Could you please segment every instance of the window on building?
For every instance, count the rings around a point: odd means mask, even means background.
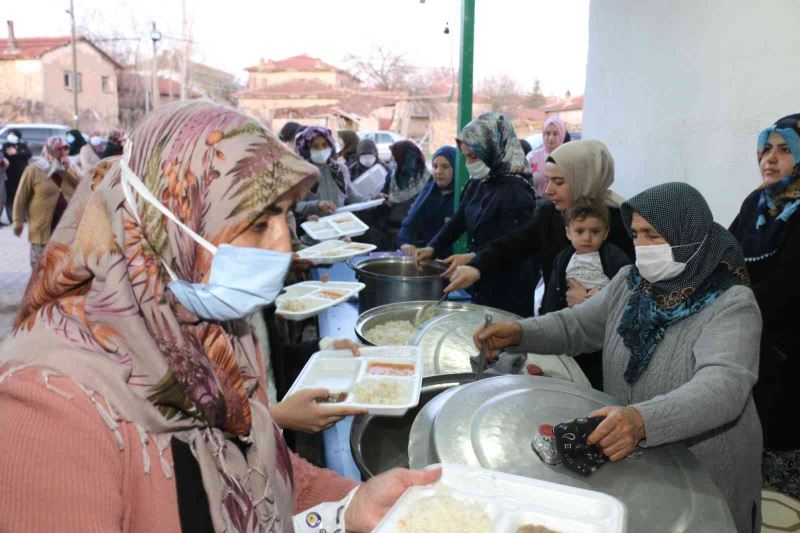
[[[101,76],[101,87],[103,92],[110,92],[110,81],[109,76]]]
[[[63,80],[65,89],[69,90],[73,90],[72,71],[64,71],[63,76]],[[82,93],[82,78],[81,73],[78,73],[77,78],[78,91]]]

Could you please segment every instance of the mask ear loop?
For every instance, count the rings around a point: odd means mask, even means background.
[[[692,256],[683,263],[688,264],[699,252],[703,245],[706,241],[708,237],[708,232],[703,240],[698,243],[698,242],[682,245],[671,246],[672,249],[693,246],[698,246],[697,250],[692,254]]]
[[[138,224],[142,225],[138,212],[131,187],[148,203],[157,209],[165,216],[186,232],[199,244],[213,255],[217,253],[217,247],[205,239],[183,223],[167,208],[159,201],[132,170],[129,165],[131,151],[133,143],[129,140],[126,144],[121,158],[119,162],[121,173],[121,185],[126,202]],[[161,262],[173,280],[179,279],[163,259]]]

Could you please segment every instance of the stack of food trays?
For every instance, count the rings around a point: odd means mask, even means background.
[[[376,249],[376,245],[370,244],[334,240],[332,241],[326,241],[299,251],[295,254],[302,259],[311,261],[314,265],[327,264],[331,264],[349,259],[356,256],[366,254]]]
[[[422,377],[420,352],[419,348],[411,346],[384,346],[382,347],[361,347],[359,356],[355,356],[348,350],[326,350],[315,353],[305,366],[287,394],[289,396],[302,389],[324,388],[329,391],[329,402],[364,408],[372,415],[401,416],[419,403]]]
[[[290,320],[304,320],[318,314],[322,311],[331,307],[345,302],[359,293],[366,286],[362,283],[354,282],[335,282],[307,281],[285,287],[284,293],[276,298],[276,314]]]
[[[374,530],[375,533],[435,533],[441,531],[458,531],[462,533],[623,533],[626,529],[625,507],[619,500],[606,494],[465,465],[444,464],[441,481],[433,485],[413,487],[407,490]]]
[[[338,208],[334,213],[352,212],[356,212],[374,208],[381,205],[386,201],[381,198],[379,199],[371,200],[363,202],[353,204],[349,204]]]
[[[370,227],[352,213],[346,212],[336,214],[321,218],[316,221],[308,221],[301,224],[302,229],[313,239],[319,241],[324,241],[346,237],[355,237],[360,236],[367,232]]]

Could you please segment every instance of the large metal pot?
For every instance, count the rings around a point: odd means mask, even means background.
[[[349,266],[354,269],[357,279],[366,285],[359,295],[359,312],[362,313],[367,310],[385,304],[418,300],[437,300],[442,294],[447,282],[441,275],[448,267],[440,261],[423,261],[418,267],[411,257],[369,257],[356,262],[348,261]]]
[[[474,373],[463,373],[450,375],[432,376],[423,378],[419,404],[401,417],[386,417],[367,415],[357,416],[353,421],[350,437],[351,450],[356,464],[364,479],[367,479],[395,467],[409,467],[408,447],[411,428],[418,413],[427,403],[444,391],[462,384],[475,381]]]

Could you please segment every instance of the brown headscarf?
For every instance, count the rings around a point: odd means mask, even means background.
[[[604,201],[608,207],[619,208],[625,199],[608,188],[614,183],[614,160],[606,146],[601,142],[594,140],[582,140],[563,144],[556,149],[548,156],[564,171],[565,181],[570,187],[573,198],[585,197],[598,198]]]
[[[151,437],[163,452],[173,436],[189,443],[199,463],[215,531],[292,531],[292,476],[290,458],[281,435],[267,408],[263,358],[245,321],[222,324],[199,321],[176,302],[165,286],[169,280],[160,262],[167,262],[182,280],[199,283],[210,267],[211,255],[151,206],[138,199],[139,225],[124,200],[118,163],[111,159],[98,165],[92,180],[83,180],[31,279],[18,314],[14,333],[0,349],[0,374],[12,375],[15,368],[33,365],[41,366],[43,378],[53,373],[72,377],[87,393],[122,448],[117,422],[130,420],[138,429],[144,446]],[[260,124],[239,112],[207,101],[163,106],[146,117],[132,135],[131,167],[154,195],[187,225],[215,245],[229,243],[263,213],[264,209],[294,187],[307,187],[317,175],[315,168],[294,154]],[[236,437],[249,444],[244,454],[232,440]],[[161,459],[161,471],[171,477],[169,465]],[[95,399],[95,391],[105,398],[107,407]],[[145,457],[145,471],[150,471],[149,457]]]

